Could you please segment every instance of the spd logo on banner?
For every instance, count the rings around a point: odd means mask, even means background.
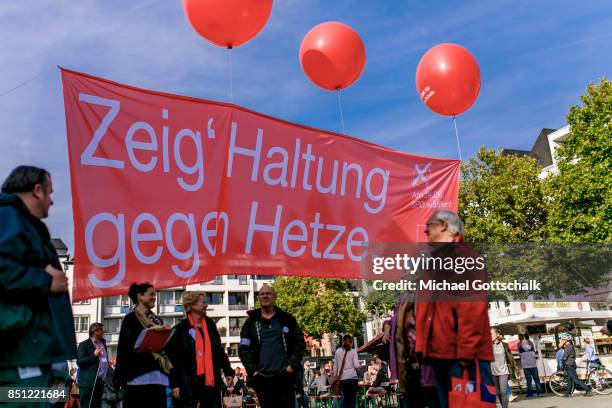
[[[150,281],[159,289],[208,281],[218,274],[252,274],[360,278],[361,249],[369,242],[423,242],[425,221],[434,209],[457,210],[460,161],[405,154],[350,137],[290,123],[232,105],[139,89],[68,70],[62,70],[75,229],[74,300],[125,293],[132,282]]]

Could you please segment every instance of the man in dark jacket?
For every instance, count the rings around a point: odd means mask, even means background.
[[[77,364],[80,368],[79,383],[81,406],[83,408],[101,407],[102,397],[108,366],[108,353],[104,337],[104,329],[102,323],[92,323],[89,328],[89,334],[90,338],[80,343],[77,352]]]
[[[577,385],[586,392],[585,396],[591,396],[591,387],[584,383],[577,375],[576,368],[577,370],[576,362],[576,358],[573,340],[571,333],[564,333],[560,335],[560,339],[565,342],[564,352],[562,360],[568,383],[564,397],[569,397],[575,385]]]
[[[249,317],[244,324],[241,331],[239,349],[239,356],[249,376],[249,384],[254,387],[262,408],[282,408],[295,406],[295,393],[297,388],[301,391],[303,372],[302,359],[306,349],[303,332],[292,315],[275,306],[276,295],[274,289],[268,285],[264,285],[259,292],[260,308],[248,312]]]
[[[45,225],[41,220],[48,216],[49,208],[53,203],[50,196],[53,190],[50,174],[42,169],[29,166],[21,166],[14,169],[3,184],[0,196],[0,317],[0,336],[2,343],[0,350],[0,386],[14,386],[47,387],[53,380],[53,373],[60,370],[67,373],[66,361],[76,359],[76,343],[73,319],[66,278]]]

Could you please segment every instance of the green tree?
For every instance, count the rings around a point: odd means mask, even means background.
[[[587,88],[586,94],[581,96],[582,105],[571,107],[567,117],[571,132],[563,141],[557,152],[557,162],[559,173],[551,177],[549,182],[551,201],[548,223],[552,240],[560,242],[612,242],[612,83],[604,77],[599,84],[590,84]]]
[[[398,291],[382,290],[374,290],[372,289],[364,296],[365,310],[368,316],[372,317],[376,315],[380,317],[389,313],[395,304],[397,297],[402,293]]]
[[[359,334],[364,317],[363,313],[356,305],[356,298],[350,293],[347,281],[343,280],[298,277],[278,277],[273,285],[277,295],[277,306],[293,314],[302,328],[310,335],[316,338],[321,338],[324,333],[340,333]]]
[[[500,149],[496,150],[481,147],[476,156],[463,163],[459,199],[459,212],[465,226],[465,237],[468,242],[543,242],[546,238],[547,206],[543,184],[538,177],[540,169],[535,158],[524,156],[503,155]]]

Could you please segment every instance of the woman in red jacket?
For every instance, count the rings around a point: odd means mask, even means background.
[[[446,291],[442,292],[430,291],[420,291],[417,298],[416,315],[417,336],[415,350],[433,367],[436,380],[441,407],[448,407],[448,393],[451,388],[451,378],[462,376],[463,369],[470,368],[470,377],[474,377],[474,362],[478,360],[484,383],[492,383],[489,362],[493,360],[492,341],[489,332],[488,306],[485,292],[465,291]],[[435,211],[428,220],[425,231],[433,248],[430,258],[477,258],[477,254],[469,247],[461,242],[463,234],[463,225],[460,218],[455,213],[448,211]],[[432,279],[459,283],[467,281],[469,275],[444,269],[425,272],[423,279]],[[479,275],[470,274],[469,279],[486,279],[484,268]]]

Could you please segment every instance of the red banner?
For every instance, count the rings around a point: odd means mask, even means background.
[[[67,127],[75,230],[74,296],[75,300],[125,293],[131,282],[149,281],[159,289],[211,280],[216,274],[256,274],[356,278],[360,277],[361,248],[368,242],[415,242],[424,240],[424,225],[430,213],[437,209],[457,210],[460,162],[401,153],[353,138],[290,123],[233,105],[139,89],[84,74],[62,70]]]

